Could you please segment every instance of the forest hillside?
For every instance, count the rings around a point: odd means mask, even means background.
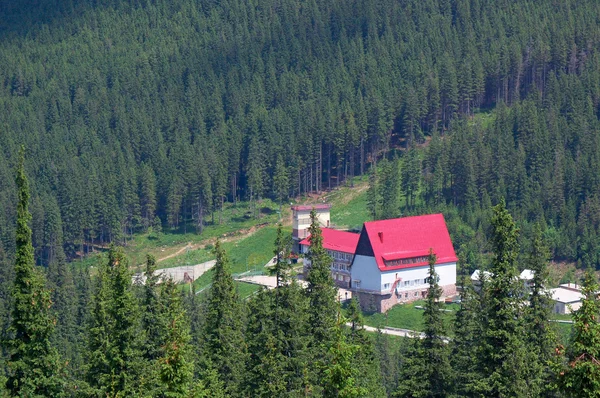
[[[386,157],[393,162],[393,149],[409,150],[397,155],[405,163],[397,184],[385,189],[394,203],[376,218],[435,209],[457,216],[466,237],[482,236],[486,223],[482,211],[504,196],[519,223],[542,222],[555,258],[592,266],[599,265],[599,171],[598,108],[600,85],[598,2],[588,0],[575,2],[459,0],[355,1],[169,1],[43,1],[5,3],[0,28],[0,237],[7,254],[14,253],[15,188],[12,177],[19,144],[27,147],[32,192],[33,238],[37,264],[52,263],[61,247],[70,258],[109,242],[124,243],[132,233],[146,231],[150,226],[201,231],[206,224],[219,224],[224,203],[268,197],[279,203],[286,198],[338,186]],[[413,154],[411,149],[433,137],[427,149]]]

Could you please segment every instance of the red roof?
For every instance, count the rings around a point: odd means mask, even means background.
[[[356,233],[346,232],[328,228],[321,228],[323,239],[323,247],[326,249],[348,253],[354,254],[355,252],[360,235]],[[310,241],[309,243],[310,236],[300,242],[300,245],[310,246]]]
[[[311,211],[313,208],[317,210],[328,210],[332,207],[331,206],[330,204],[314,204],[310,205],[295,205],[291,206],[291,209],[297,211]]]
[[[385,265],[384,260],[389,261],[413,258],[420,258],[428,256],[431,247],[437,258],[436,264],[456,262],[457,258],[442,214],[429,215],[365,222],[356,253],[366,255],[374,256],[380,270],[385,271],[416,267],[427,265],[428,261],[421,261],[390,266]]]

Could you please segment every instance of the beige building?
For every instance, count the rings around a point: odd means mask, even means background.
[[[311,223],[310,216],[312,209],[315,209],[317,215],[317,219],[321,227],[330,227],[330,214],[331,204],[315,204],[313,205],[295,205],[291,207],[292,211],[292,226],[293,250],[296,254],[300,252],[300,241],[301,241],[309,236],[308,229]]]
[[[551,296],[554,301],[554,312],[560,314],[570,314],[580,308],[584,296],[579,285],[572,283],[563,284],[556,288],[550,290]]]

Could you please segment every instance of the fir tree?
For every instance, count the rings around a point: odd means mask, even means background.
[[[573,314],[574,328],[570,343],[567,350],[567,365],[559,370],[558,383],[559,388],[566,396],[581,397],[597,397],[600,390],[600,324],[598,320],[600,312],[600,301],[597,296],[600,288],[593,270],[589,269],[586,273],[582,288],[582,292],[584,296],[581,307]]]
[[[361,348],[354,354],[353,362],[357,369],[357,385],[365,390],[369,392],[369,397],[385,397],[386,395],[382,380],[379,359],[376,354],[372,339],[364,328],[364,322],[358,301],[354,296],[350,301],[347,310],[348,322],[350,323],[350,327],[347,340],[348,342]]]
[[[332,342],[327,353],[325,365],[323,371],[324,376],[323,387],[323,393],[324,397],[353,398],[364,396],[368,393],[367,389],[358,385],[358,370],[354,360],[361,347],[355,344],[349,343],[343,329],[345,321],[343,317],[339,315],[338,322],[332,333],[333,333]]]
[[[481,377],[476,386],[478,392],[487,396],[504,396],[521,397],[527,395],[527,386],[526,382],[527,370],[527,360],[523,338],[525,331],[522,324],[522,291],[518,277],[515,262],[519,251],[518,238],[518,230],[503,201],[493,208],[491,240],[493,255],[490,280],[485,285],[483,308],[485,312],[483,315],[486,323],[482,331],[482,342],[478,355]]]
[[[306,279],[308,283],[307,294],[310,302],[309,313],[309,323],[311,327],[314,340],[320,344],[326,342],[331,338],[331,334],[336,324],[336,319],[337,307],[336,298],[337,290],[331,275],[330,265],[332,261],[326,250],[323,247],[323,241],[322,232],[317,217],[315,209],[310,212],[311,224],[308,230],[310,235],[309,239],[310,245],[307,258],[310,262],[310,268]]]
[[[219,379],[224,383],[226,393],[230,396],[239,396],[241,392],[241,386],[247,353],[245,344],[242,317],[242,306],[232,278],[229,259],[221,244],[217,241],[214,252],[216,256],[216,263],[214,267],[214,275],[207,306],[205,329],[206,347],[206,354],[219,375]]]
[[[549,367],[554,351],[556,340],[555,332],[551,327],[549,320],[552,308],[552,298],[547,288],[548,282],[547,262],[550,255],[549,251],[543,240],[541,226],[535,225],[531,249],[527,261],[528,268],[534,271],[529,300],[530,305],[526,314],[526,321],[528,336],[528,351],[531,357],[529,368],[530,374],[528,382],[530,392],[536,395],[541,394],[547,395],[551,375]]]
[[[460,309],[457,311],[454,323],[454,337],[451,342],[451,353],[450,357],[451,361],[452,369],[460,369],[460,372],[454,372],[454,377],[452,381],[453,387],[453,396],[458,397],[475,397],[477,396],[474,390],[474,383],[478,376],[476,363],[473,359],[473,353],[477,352],[477,348],[479,343],[479,305],[477,297],[469,278],[463,276],[461,284],[461,300]]]
[[[7,343],[9,351],[7,389],[11,396],[32,397],[48,397],[59,396],[63,391],[63,381],[60,373],[62,368],[57,350],[51,345],[51,338],[54,330],[55,322],[50,312],[51,306],[50,292],[46,289],[43,275],[35,267],[30,225],[31,217],[28,207],[30,197],[28,180],[25,173],[24,158],[25,148],[21,147],[16,175],[17,195],[18,199],[16,236],[15,275],[12,296],[13,306],[11,316],[10,337]]]
[[[176,285],[172,279],[167,279],[161,286],[160,296],[163,312],[163,316],[166,321],[166,335],[161,343],[160,350],[160,355],[158,359],[161,388],[158,396],[168,398],[188,397],[192,386],[194,365],[191,354],[189,323],[181,301],[181,297]]]
[[[147,254],[146,267],[144,274],[145,278],[143,303],[142,326],[145,331],[146,339],[144,356],[148,360],[152,361],[158,358],[160,348],[164,339],[164,331],[167,326],[160,314],[160,296],[158,286],[160,280],[160,276],[155,274],[156,268],[156,261],[155,257]]]
[[[426,379],[427,396],[432,397],[443,397],[447,396],[450,389],[450,379],[451,371],[449,363],[448,350],[448,346],[444,341],[446,333],[446,328],[442,317],[443,303],[440,299],[443,291],[439,285],[439,278],[435,270],[435,265],[437,258],[430,249],[429,260],[429,275],[428,279],[429,287],[423,316],[424,328],[424,338],[422,342],[423,346],[424,362],[430,364],[435,364],[435,366],[428,366],[426,370],[426,374],[420,376]]]
[[[379,214],[380,200],[379,188],[378,183],[377,168],[374,163],[371,167],[369,174],[369,183],[367,193],[367,209],[371,217],[371,219],[376,220]]]
[[[142,353],[143,334],[140,334],[141,326],[138,304],[132,290],[132,276],[122,249],[111,246],[108,257],[108,262],[101,266],[98,272],[97,286],[93,301],[92,316],[88,339],[89,349],[87,379],[91,387],[95,389],[96,394],[113,396],[137,394],[143,384],[142,376],[143,368]]]

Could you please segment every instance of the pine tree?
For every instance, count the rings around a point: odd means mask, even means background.
[[[372,219],[375,220],[378,218],[379,212],[380,200],[377,171],[377,167],[373,163],[369,172],[369,183],[367,193],[367,209]]]
[[[161,388],[158,396],[168,398],[188,397],[192,387],[194,363],[191,354],[189,323],[181,301],[181,297],[176,285],[172,279],[167,279],[161,286],[160,296],[164,318],[166,322],[166,334],[160,346],[160,355],[158,359]]]
[[[308,283],[307,294],[310,302],[309,317],[309,323],[311,327],[314,340],[319,344],[327,342],[331,338],[331,334],[336,324],[337,305],[336,300],[337,290],[331,275],[330,265],[332,261],[326,250],[323,247],[323,241],[322,232],[317,217],[316,211],[313,209],[310,214],[311,224],[308,231],[310,235],[309,240],[310,244],[307,258],[310,262],[310,268],[306,279]]]
[[[96,291],[93,298],[92,314],[88,340],[88,362],[87,381],[97,394],[115,396],[137,394],[143,383],[142,376],[144,370],[142,358],[142,345],[144,341],[138,304],[132,290],[132,276],[122,249],[111,246],[108,256],[108,262],[102,265],[98,271]]]
[[[582,292],[584,296],[581,306],[573,315],[574,327],[570,343],[567,350],[567,365],[560,369],[558,379],[558,386],[565,396],[582,397],[597,397],[600,390],[600,324],[598,320],[600,312],[600,301],[597,294],[600,288],[593,270],[589,269],[586,273],[582,288]]]
[[[349,331],[347,339],[348,343],[360,347],[354,355],[353,361],[357,369],[357,385],[369,392],[369,397],[385,397],[386,393],[382,381],[379,359],[376,355],[372,339],[364,328],[364,322],[358,301],[354,296],[350,301],[347,310],[348,321],[351,325]]]
[[[446,329],[442,318],[443,302],[439,301],[443,292],[439,285],[439,278],[435,270],[436,257],[430,249],[429,260],[428,294],[423,316],[424,330],[424,336],[422,340],[415,336],[411,348],[404,358],[399,378],[400,384],[394,396],[399,397],[445,397],[449,395],[451,386],[450,380],[451,372],[449,361],[449,349],[445,341]]]
[[[273,190],[275,197],[280,205],[279,209],[281,215],[282,204],[284,200],[288,197],[289,193],[289,181],[288,172],[281,154],[278,154],[276,163],[275,168],[275,172],[273,178]]]
[[[452,369],[460,369],[460,372],[454,372],[454,377],[452,381],[453,387],[453,392],[452,396],[459,397],[474,397],[478,396],[474,390],[474,383],[479,377],[477,371],[476,361],[473,360],[473,353],[477,352],[477,348],[479,344],[479,327],[478,310],[480,307],[477,297],[469,278],[463,276],[461,284],[461,300],[460,309],[457,311],[454,323],[454,337],[451,342],[451,354],[450,356]]]
[[[515,263],[519,250],[518,239],[518,230],[511,216],[505,206],[504,199],[498,205],[493,208],[491,244],[493,255],[490,280],[485,285],[483,308],[485,312],[483,316],[486,323],[482,331],[482,343],[478,353],[480,370],[482,378],[477,383],[476,387],[478,392],[487,396],[504,396],[521,397],[527,394],[526,378],[527,374],[527,365],[524,341],[524,329],[522,323],[522,291],[518,277]]]
[[[443,397],[447,396],[450,389],[450,379],[451,371],[449,363],[449,359],[448,346],[444,341],[446,333],[446,328],[442,317],[443,303],[440,299],[443,291],[439,285],[439,277],[435,270],[435,265],[437,258],[430,249],[429,260],[429,274],[428,281],[429,285],[424,314],[423,313],[424,329],[424,338],[422,342],[424,356],[424,362],[428,364],[435,364],[435,366],[427,366],[425,374],[420,376],[426,379],[426,386],[429,397]]]
[[[216,258],[216,263],[214,267],[214,275],[207,306],[207,311],[205,325],[206,355],[219,374],[219,378],[224,384],[226,393],[230,396],[239,396],[241,392],[241,386],[247,353],[245,344],[242,317],[242,306],[232,278],[229,259],[218,240],[214,251]]]
[[[155,274],[156,268],[156,261],[155,257],[147,254],[146,267],[144,274],[145,278],[144,291],[142,321],[142,326],[145,332],[146,339],[145,348],[145,358],[150,361],[156,360],[159,354],[160,348],[163,343],[164,337],[164,332],[167,326],[160,314],[160,296],[158,286],[160,280],[160,276]]]
[[[526,316],[528,351],[531,357],[528,381],[530,393],[547,395],[550,378],[550,372],[549,365],[553,355],[556,344],[555,332],[551,327],[549,320],[552,308],[552,298],[547,288],[548,282],[547,262],[550,255],[549,251],[543,240],[540,224],[534,226],[534,235],[532,241],[532,247],[527,260],[528,268],[533,271],[533,278],[529,300],[529,306]]]
[[[354,360],[361,348],[359,345],[349,343],[343,329],[345,321],[341,314],[338,317],[338,322],[332,333],[333,333],[332,342],[327,353],[326,360],[323,371],[324,380],[323,383],[323,394],[325,397],[352,398],[365,396],[368,392],[367,389],[358,385],[358,370]]]
[[[62,366],[57,351],[51,344],[51,338],[56,323],[50,312],[51,306],[50,292],[46,289],[43,275],[35,267],[30,225],[31,217],[28,207],[30,197],[29,186],[24,167],[25,148],[21,146],[16,176],[16,183],[18,191],[16,239],[15,276],[12,292],[13,306],[11,316],[10,335],[7,345],[9,351],[7,389],[11,396],[32,397],[48,397],[59,396],[63,390],[63,381],[61,375]]]

